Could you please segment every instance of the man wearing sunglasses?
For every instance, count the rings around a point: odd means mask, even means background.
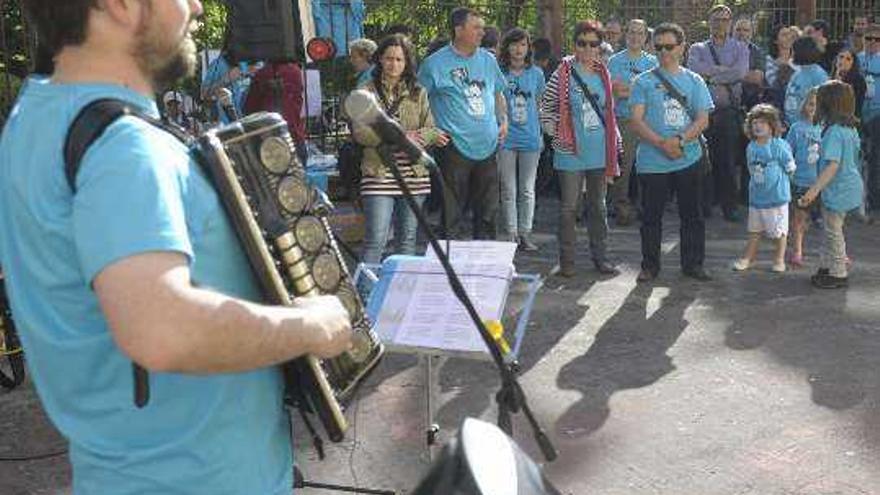
[[[664,208],[671,191],[676,194],[681,225],[680,236],[682,274],[703,282],[712,279],[703,267],[705,244],[705,224],[701,210],[703,169],[700,165],[701,151],[699,139],[709,122],[709,114],[714,108],[708,88],[700,75],[680,66],[685,38],[682,28],[676,24],[664,23],[655,28],[654,43],[661,67],[644,73],[635,78],[630,99],[631,110],[630,129],[640,138],[636,160],[642,196],[642,218],[641,237],[643,261],[637,281],[647,282],[656,278],[660,270],[660,248]]]
[[[872,24],[865,29],[865,51],[858,55],[860,70],[865,78],[866,90],[862,111],[863,130],[865,131],[867,142],[867,160],[868,164],[867,177],[868,203],[871,208],[875,209],[880,207],[880,93],[876,90],[880,82],[880,25]]]
[[[742,82],[749,69],[749,51],[746,45],[730,36],[732,17],[732,10],[724,5],[715,5],[709,12],[710,38],[704,42],[696,43],[690,48],[688,56],[688,68],[701,75],[708,84],[715,104],[715,110],[711,115],[707,135],[713,168],[712,177],[707,179],[704,206],[705,213],[711,214],[712,201],[720,203],[725,218],[729,221],[739,221],[741,217],[737,207],[737,165],[742,161],[736,158],[744,152],[739,145],[741,132]]]

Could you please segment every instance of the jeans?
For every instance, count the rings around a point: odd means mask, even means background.
[[[497,213],[499,194],[497,163],[495,153],[481,160],[472,160],[462,154],[451,144],[445,147],[441,164],[441,171],[444,179],[443,198],[443,221],[447,239],[461,239],[465,237],[461,223],[469,206],[473,214],[472,235],[474,239],[495,240],[496,232],[495,218]]]
[[[498,153],[498,172],[500,179],[500,198],[502,222],[506,233],[513,240],[516,236],[530,233],[532,229],[535,204],[535,183],[540,151],[521,151],[500,149]]]
[[[831,276],[844,278],[847,277],[846,258],[846,247],[845,238],[843,230],[846,214],[838,212],[831,211],[823,207],[822,212],[824,232],[824,237],[820,254],[820,267],[828,269]]]
[[[573,267],[576,250],[576,218],[579,206],[583,184],[586,183],[588,210],[588,226],[590,253],[594,262],[606,262],[607,231],[606,190],[606,181],[603,169],[584,171],[558,171],[561,193],[560,217],[559,226],[560,266],[565,267]]]
[[[708,193],[710,186],[714,192],[714,199],[710,193],[703,197],[705,206],[711,206],[713,200],[721,205],[723,211],[726,215],[735,209],[738,201],[737,185],[738,179],[738,164],[744,161],[737,157],[745,152],[740,144],[742,131],[740,123],[739,110],[732,108],[722,108],[713,112],[710,117],[710,124],[707,135],[710,158],[713,166],[711,177],[707,177],[704,186],[704,192]]]
[[[867,150],[866,159],[867,164],[866,177],[866,187],[868,203],[871,209],[876,209],[880,208],[880,116],[877,116],[863,124],[863,131],[866,137]]]
[[[416,216],[409,208],[403,196],[383,195],[363,195],[362,202],[365,215],[366,228],[362,258],[363,263],[380,264],[388,238],[389,228],[393,222],[395,246],[394,253],[399,254],[414,254],[416,249],[416,242],[418,225]],[[427,196],[423,194],[413,196],[420,209]]]
[[[642,268],[656,275],[660,269],[661,240],[662,236],[662,219],[666,202],[670,192],[676,193],[680,222],[681,266],[683,270],[692,270],[702,267],[705,253],[705,225],[702,209],[702,185],[703,173],[699,161],[685,169],[667,173],[643,174],[639,176],[642,195],[642,225],[640,229],[643,261]]]

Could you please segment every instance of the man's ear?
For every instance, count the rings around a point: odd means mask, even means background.
[[[118,25],[124,29],[135,29],[142,25],[141,19],[146,13],[147,5],[145,0],[99,0],[98,5],[98,9],[104,13],[113,23]]]

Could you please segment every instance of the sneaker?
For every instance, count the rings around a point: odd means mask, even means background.
[[[523,234],[519,236],[518,242],[518,246],[522,251],[527,252],[535,252],[539,251],[539,246],[534,243],[531,238],[531,234]]]
[[[644,283],[652,281],[657,277],[657,273],[654,272],[644,267],[639,273],[636,280],[639,283]]]
[[[732,267],[733,271],[745,271],[749,269],[751,265],[751,261],[746,258],[739,258],[733,262]]]
[[[600,274],[605,275],[618,275],[619,271],[616,267],[609,262],[605,260],[599,261],[598,260],[593,262],[596,269]]]
[[[825,289],[829,289],[846,288],[848,285],[848,281],[847,277],[836,277],[829,274],[818,274],[818,273],[811,278],[811,282],[814,287]]]
[[[773,264],[771,268],[771,271],[775,273],[784,273],[786,270],[786,265],[784,261],[780,261]]]
[[[711,275],[702,267],[696,267],[692,268],[682,269],[682,274],[686,277],[694,279],[702,282],[711,281],[712,279]]]

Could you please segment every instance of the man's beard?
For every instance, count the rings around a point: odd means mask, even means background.
[[[150,25],[142,25],[138,30],[137,39],[133,54],[139,67],[144,74],[152,83],[155,91],[168,87],[181,78],[190,76],[194,74],[197,60],[195,44],[189,34],[181,38],[175,45],[169,46],[166,33],[160,32],[155,23]]]

